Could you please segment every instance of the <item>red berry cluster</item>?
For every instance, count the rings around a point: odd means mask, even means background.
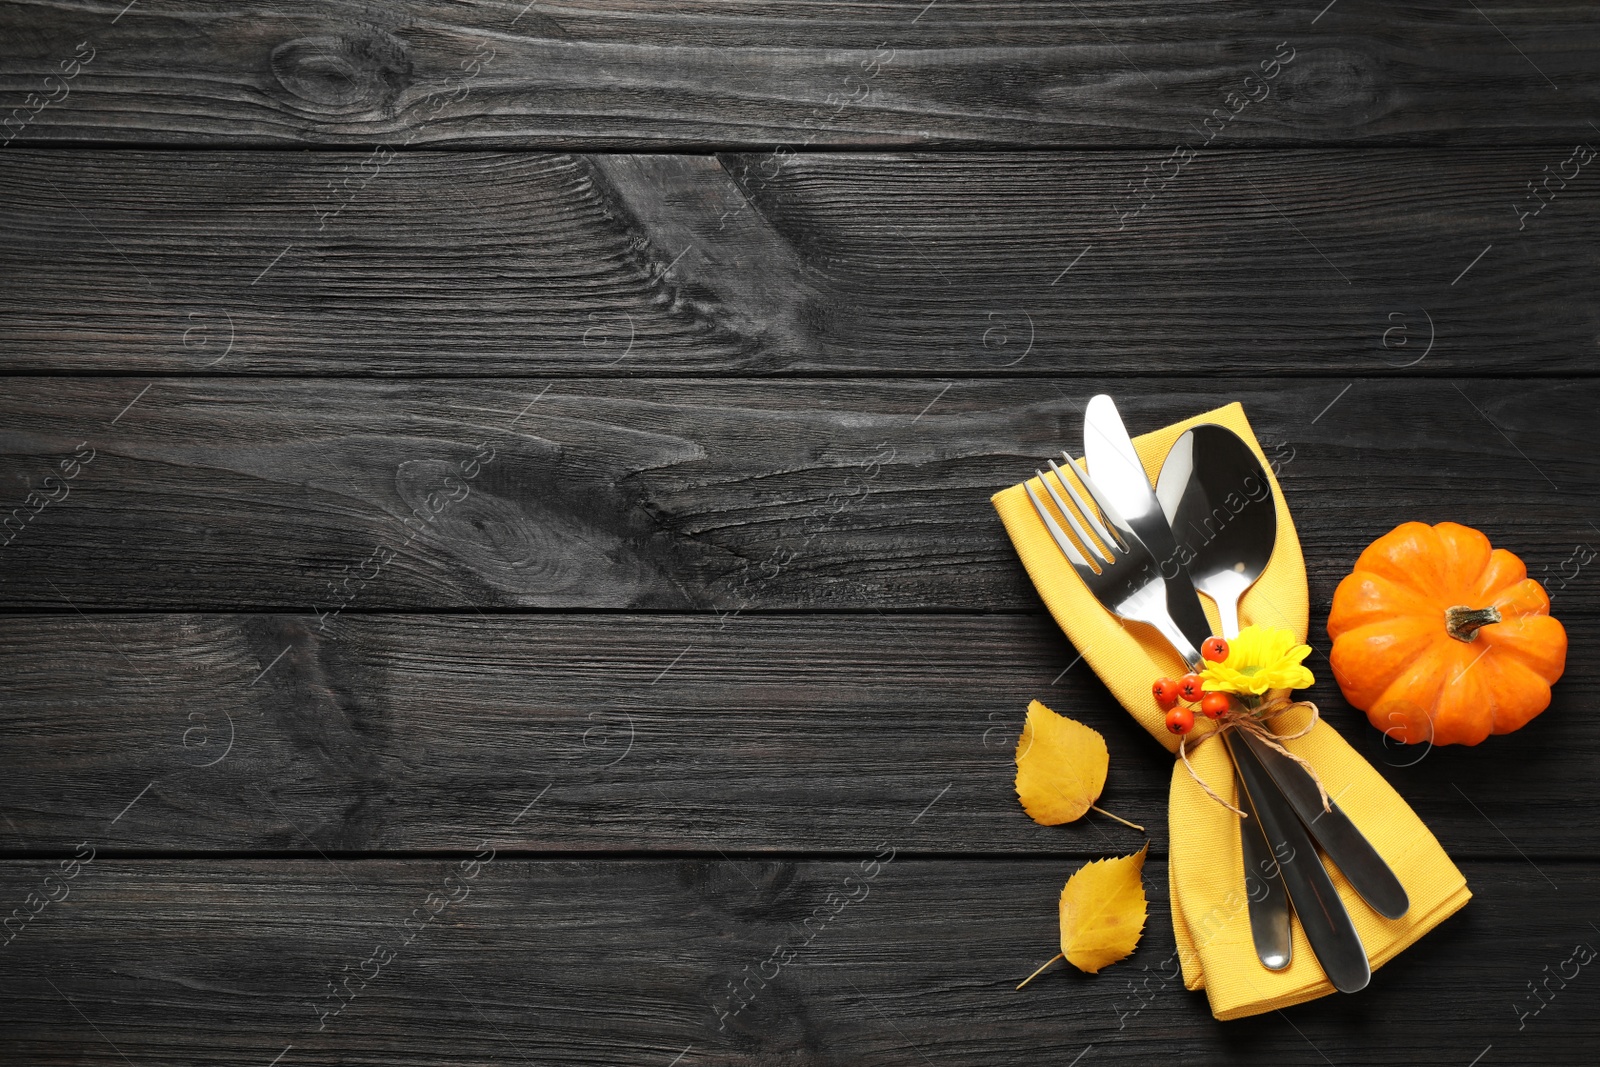
[[[1218,719],[1231,708],[1231,698],[1225,693],[1203,691],[1203,680],[1199,674],[1189,673],[1177,681],[1167,677],[1157,678],[1152,687],[1152,692],[1159,706],[1167,711],[1166,722],[1168,730],[1177,734],[1186,734],[1192,730],[1195,722],[1194,712],[1191,708],[1178,706],[1180,702],[1199,704],[1200,710],[1208,719]],[[1210,637],[1204,643],[1201,650],[1203,658],[1211,662],[1221,662],[1228,657],[1228,644],[1222,637]]]

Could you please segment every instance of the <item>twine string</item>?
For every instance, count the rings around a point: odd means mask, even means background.
[[[1278,698],[1252,710],[1232,709],[1217,720],[1217,728],[1196,739],[1196,747],[1212,736],[1221,734],[1231,729],[1250,734],[1265,744],[1303,767],[1316,785],[1324,812],[1331,811],[1331,802],[1319,775],[1308,761],[1285,748],[1283,742],[1307,736],[1318,722],[1321,713],[1313,702]],[[1298,707],[1310,708],[1310,718],[1304,728],[1292,734],[1277,733],[1266,724],[1268,720]],[[1199,776],[1188,759],[1186,750],[1188,738],[1186,734],[1180,741],[1179,756],[1193,779],[1211,799],[1241,818],[1249,817],[1244,811],[1226,801]]]

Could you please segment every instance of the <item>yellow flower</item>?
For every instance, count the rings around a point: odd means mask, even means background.
[[[1302,662],[1311,651],[1310,646],[1296,643],[1292,634],[1284,629],[1251,625],[1242,629],[1238,635],[1228,641],[1229,654],[1221,663],[1208,662],[1201,674],[1204,690],[1258,696],[1275,689],[1300,689],[1310,686],[1315,679]]]

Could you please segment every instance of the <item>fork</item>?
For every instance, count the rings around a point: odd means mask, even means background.
[[[1064,451],[1066,462],[1096,507],[1090,506],[1061,467],[1052,460],[1046,461],[1068,499],[1064,499],[1048,475],[1036,470],[1040,482],[1078,540],[1074,543],[1030,482],[1023,483],[1035,510],[1065,557],[1095,598],[1116,616],[1154,627],[1191,667],[1203,657],[1174,622],[1168,608],[1166,584],[1155,557],[1136,535],[1121,536],[1128,526],[1090,476]],[[1110,530],[1097,519],[1097,510],[1112,525]]]

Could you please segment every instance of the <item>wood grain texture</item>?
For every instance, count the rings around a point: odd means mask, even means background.
[[[527,4],[519,0],[476,3],[277,0],[214,5],[148,0],[123,13],[121,3],[38,0],[5,5],[0,31],[10,53],[0,92],[3,109],[37,107],[27,94],[55,93],[60,101],[35,116],[22,135],[35,141],[204,145],[396,144],[600,148],[762,145],[1163,145],[1186,136],[1283,45],[1296,57],[1276,78],[1275,93],[1234,122],[1227,138],[1238,143],[1561,143],[1578,131],[1600,97],[1600,21],[1584,3],[1387,4],[1349,0],[1319,14],[1317,5],[1176,3],[1154,11],[1129,0],[771,4],[753,0],[657,6],[629,0]],[[46,81],[82,40],[95,49],[66,92]]]
[[[0,8],[0,1063],[441,1064],[833,1065],[1581,1063],[1599,1039],[1590,968],[1562,977],[1595,927],[1600,597],[1596,407],[1600,9],[1577,0],[1268,5],[1120,0],[687,0],[394,0],[20,0]],[[1337,693],[1323,659],[1311,695],[1459,859],[1475,901],[1376,975],[1372,990],[1221,1026],[1175,978],[1165,867],[1171,758],[1131,723],[1045,615],[986,499],[1077,439],[1084,402],[1113,392],[1135,433],[1240,398],[1277,468],[1309,557],[1314,645],[1335,583],[1367,542],[1407,518],[1469,522],[1527,559],[1573,639],[1569,672],[1538,722],[1473,749],[1390,748]],[[1099,817],[1048,829],[1026,819],[1012,795],[1013,739],[1034,696],[1102,731],[1113,763],[1102,805],[1149,827],[1151,920],[1136,957],[1096,978],[1061,970],[1014,994],[1013,984],[1053,951],[1060,884],[1086,858],[1133,852],[1146,836]]]
[[[915,852],[1093,856],[1138,849],[1143,835],[1093,814],[1074,826],[1038,827],[1015,799],[1013,755],[1026,704],[1035,698],[1101,731],[1111,751],[1111,773],[1100,806],[1147,827],[1158,856],[1166,850],[1172,758],[1125,715],[1047,617],[888,615],[824,616],[349,616],[321,635],[304,616],[39,616],[0,618],[0,736],[6,737],[6,774],[0,784],[0,853],[66,850],[88,838],[108,852],[367,853],[472,848],[485,828],[537,798],[528,818],[498,832],[504,849],[586,852],[665,850],[721,857],[752,852],[849,851],[899,818],[897,846]],[[1575,655],[1549,709],[1524,731],[1470,749],[1391,745],[1342,699],[1319,652],[1309,697],[1414,808],[1455,858],[1590,858],[1593,840],[1572,828],[1600,823],[1600,777],[1591,754],[1600,743],[1593,658]],[[1592,647],[1599,628],[1590,597],[1586,615],[1568,619],[1575,648]]]
[[[1032,154],[595,156],[444,153],[12,152],[0,173],[1,369],[14,372],[591,376],[683,375],[1035,375],[1592,374],[1600,329],[1592,282],[1600,265],[1600,160],[1580,167],[1569,144],[1558,149],[1210,151],[1179,168],[1166,151]],[[1547,181],[1543,210],[1526,186]]]
[[[1081,438],[1082,405],[1102,389],[1117,396],[1135,433],[1239,399],[1280,471],[1321,604],[1364,546],[1404,520],[1463,521],[1522,554],[1536,576],[1557,577],[1579,543],[1591,543],[1599,472],[1591,457],[1596,380],[1315,379],[1295,383],[1192,379],[980,381],[351,381],[11,378],[0,400],[0,517],[6,521],[0,605],[63,612],[71,607],[296,611],[526,609],[1035,610],[1040,604],[987,500]],[[66,484],[43,484],[83,443],[96,457]],[[1571,582],[1570,602],[1593,605],[1589,571]]]
[[[1092,1045],[1083,1062],[1146,1064],[1178,1053],[1191,1064],[1466,1064],[1492,1044],[1500,1062],[1575,1064],[1600,1035],[1588,966],[1565,983],[1553,977],[1541,1012],[1532,1016],[1528,983],[1571,971],[1574,946],[1597,943],[1592,926],[1565,904],[1600,890],[1600,868],[1588,861],[1555,867],[1559,892],[1523,863],[1466,864],[1474,901],[1375,975],[1368,990],[1218,1026],[1202,998],[1176,982],[1163,864],[1145,867],[1151,917],[1136,955],[1095,977],[1057,969],[1019,994],[1011,987],[1055,949],[1056,896],[1076,862],[1046,859],[975,863],[894,858],[865,880],[861,865],[898,839],[891,823],[843,862],[530,862],[498,857],[470,880],[449,881],[457,861],[137,862],[97,859],[6,948],[0,991],[13,1011],[0,1043],[11,1062],[98,1064],[241,1064],[451,1063],[720,1064],[1013,1064],[1032,1057],[1065,1064]],[[0,864],[7,900],[35,892],[56,863]],[[730,985],[750,978],[748,1007],[729,1014]],[[338,1016],[319,1016],[342,1002],[326,993],[331,981],[355,994]],[[456,896],[430,924],[419,923],[449,892]],[[797,954],[784,967],[762,965],[784,948]],[[818,907],[834,918],[802,927]]]

